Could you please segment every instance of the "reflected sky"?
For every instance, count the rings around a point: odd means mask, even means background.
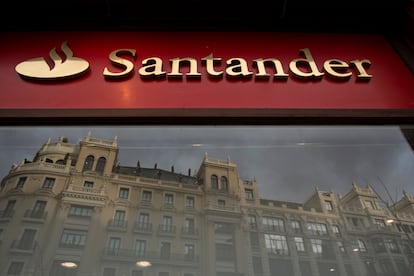
[[[194,172],[198,169],[205,153],[211,158],[228,159],[237,164],[240,177],[246,180],[257,179],[262,198],[299,202],[305,201],[316,188],[344,195],[351,189],[353,181],[364,188],[369,183],[385,200],[398,200],[404,190],[414,195],[414,154],[398,127],[390,126],[282,126],[182,126],[156,126],[122,127],[118,126],[96,127],[60,127],[48,126],[46,127],[0,127],[0,175],[4,178],[13,163],[18,163],[25,158],[31,160],[41,146],[50,138],[54,142],[61,136],[67,137],[70,143],[77,143],[90,132],[94,138],[109,139],[117,138],[120,151],[118,159],[120,165],[135,166],[139,160],[142,167],[153,167],[156,162],[159,168],[169,170],[173,165],[175,172],[187,174],[189,168]]]

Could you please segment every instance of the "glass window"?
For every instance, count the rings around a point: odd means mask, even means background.
[[[317,239],[311,239],[310,242],[311,240],[312,251],[315,255],[320,256],[321,256],[323,252],[322,241],[323,240]]]
[[[114,216],[113,222],[113,226],[124,226],[125,222],[126,212],[123,210],[116,210]]]
[[[94,208],[89,206],[71,205],[70,209],[69,210],[69,214],[67,215],[72,216],[89,218],[92,216],[93,209]]]
[[[212,175],[211,178],[211,190],[216,191],[218,190],[218,177],[216,175]]]
[[[233,224],[222,222],[215,222],[214,226],[215,228],[215,232],[218,233],[232,233],[234,229],[234,228]]]
[[[150,225],[149,218],[150,218],[148,213],[140,213],[138,219],[138,228],[142,230],[150,230]]]
[[[33,229],[25,229],[21,238],[21,239],[18,244],[18,248],[21,249],[25,250],[29,250],[33,249],[35,237],[37,231]]]
[[[386,247],[382,238],[373,238],[371,241],[375,252],[378,253],[385,253],[387,251],[386,248]],[[359,241],[358,244],[363,242],[362,239],[360,243]],[[362,245],[360,246],[365,246],[365,243]]]
[[[51,178],[47,177],[47,179],[46,177],[42,186],[42,188],[49,189],[53,189],[54,184],[55,182],[55,178]]]
[[[272,217],[263,217],[262,219],[264,227],[266,231],[279,232],[285,232],[284,222],[283,219]]]
[[[170,259],[171,251],[171,243],[169,242],[161,242],[160,255],[161,259]]]
[[[341,237],[340,229],[338,225],[332,225],[332,231],[334,235],[334,236],[339,237]]]
[[[301,234],[302,232],[301,225],[300,221],[296,220],[292,220],[291,223],[291,225],[293,233],[297,234]]]
[[[164,197],[164,204],[171,205],[174,203],[174,195],[172,194],[165,194]]]
[[[233,261],[235,258],[235,249],[233,245],[229,244],[220,243],[216,243],[216,260],[221,261]]]
[[[96,172],[98,172],[101,176],[103,173],[105,168],[106,162],[106,158],[104,157],[100,157],[98,160],[96,167]]]
[[[7,273],[7,275],[22,275],[23,270],[24,262],[21,262],[15,261],[10,263]]]
[[[93,188],[94,184],[94,182],[90,181],[85,181],[83,187],[88,188]]]
[[[249,228],[254,229],[258,228],[257,227],[257,225],[256,216],[252,214],[248,214],[248,222]]]
[[[294,237],[295,247],[296,245],[296,250],[299,252],[305,252],[305,248],[304,241],[302,237]]]
[[[118,197],[124,199],[128,199],[129,197],[129,188],[122,188],[122,186],[119,190],[119,194]]]
[[[23,188],[25,183],[27,179],[27,177],[20,177],[16,186],[16,188],[21,189]]]
[[[314,223],[310,222],[308,223],[307,224],[307,228],[309,232],[311,235],[322,236],[327,235],[327,228],[325,224],[321,223]]]
[[[81,249],[85,247],[87,235],[87,231],[82,230],[70,229],[64,229],[61,237],[59,247],[72,248]]]
[[[151,202],[152,200],[152,192],[150,191],[146,191],[144,190],[142,194],[142,201],[147,202]]]
[[[145,257],[146,252],[146,248],[147,244],[146,240],[136,240],[135,247],[135,255],[138,257]]]
[[[251,189],[245,189],[245,197],[247,200],[251,200],[255,199],[253,197],[253,190]]]
[[[385,223],[383,219],[374,219],[374,224],[381,228],[385,227]]]
[[[194,219],[192,218],[185,218],[185,222],[184,229],[185,233],[190,234],[195,234],[195,226]]]
[[[326,210],[331,211],[333,210],[333,206],[331,201],[327,200],[325,200],[325,206]]]
[[[185,206],[188,208],[194,208],[195,206],[195,198],[192,196],[186,196]]]
[[[16,205],[16,200],[9,200],[7,203],[7,205],[1,216],[1,217],[5,218],[9,218],[13,216],[15,207]]]
[[[170,216],[163,216],[162,225],[162,230],[165,232],[172,232],[173,230],[172,219],[174,219]]]
[[[42,218],[44,216],[47,203],[46,201],[37,200],[35,203],[35,204],[32,211],[31,210],[30,217],[33,218]]]
[[[195,245],[193,244],[185,244],[184,249],[184,258],[187,260],[194,260],[195,258]]]
[[[269,253],[277,254],[278,255],[288,255],[289,253],[286,237],[281,235],[267,234],[265,234],[265,241],[266,247]]]
[[[342,241],[337,241],[337,245],[341,253],[346,253],[346,251],[344,245]]]
[[[384,242],[385,247],[391,252],[394,253],[399,253],[400,251],[395,240],[391,239],[385,239]]]
[[[374,203],[370,200],[365,200],[365,206],[366,208],[375,209],[375,207]]]
[[[94,161],[94,156],[90,155],[86,157],[82,171],[83,171],[83,172],[92,170]]]
[[[110,237],[109,241],[108,242],[108,248],[107,253],[111,255],[117,255],[119,251],[121,244],[121,238],[115,237]]]
[[[224,192],[227,192],[228,190],[228,182],[227,177],[223,176],[220,179],[221,184],[220,186],[220,190]]]
[[[358,249],[361,252],[367,252],[367,249],[365,243],[362,239],[358,239],[357,241]]]

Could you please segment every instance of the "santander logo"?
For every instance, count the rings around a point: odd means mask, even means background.
[[[21,77],[36,80],[58,80],[76,77],[80,76],[89,69],[89,62],[79,57],[73,57],[73,53],[66,41],[61,44],[61,49],[66,58],[63,60],[54,47],[49,53],[51,60],[49,64],[44,57],[37,57],[22,62],[16,65],[15,70]]]

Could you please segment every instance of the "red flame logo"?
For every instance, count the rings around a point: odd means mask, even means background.
[[[85,72],[89,69],[89,63],[85,60],[77,57],[73,57],[73,53],[67,44],[67,40],[61,44],[61,49],[66,58],[64,60],[60,57],[55,48],[52,49],[49,53],[51,60],[50,66],[44,57],[39,57],[30,59],[22,62],[15,66],[15,70],[20,76],[32,79],[43,80],[53,80],[62,79],[79,76]]]

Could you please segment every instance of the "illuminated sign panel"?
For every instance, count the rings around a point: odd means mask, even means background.
[[[0,109],[164,109],[305,109],[414,109],[414,78],[382,36],[370,35],[287,34],[279,33],[159,33],[123,32],[60,32],[56,33],[9,33],[4,35],[0,47],[0,81],[2,85],[0,96]]]

